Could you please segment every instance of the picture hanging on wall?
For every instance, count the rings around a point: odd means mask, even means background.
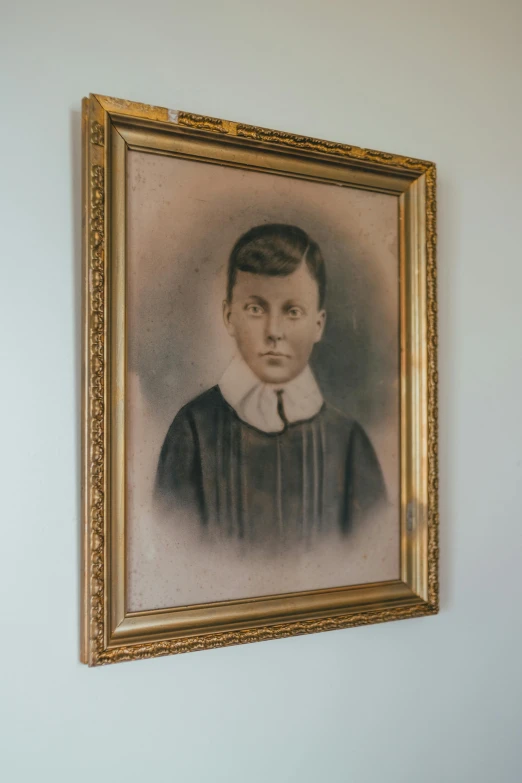
[[[83,101],[84,203],[83,342],[83,493],[82,662],[96,665],[434,614],[438,611],[437,418],[435,215],[435,166],[431,162],[93,94]]]

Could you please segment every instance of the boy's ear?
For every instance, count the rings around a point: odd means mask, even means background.
[[[235,328],[231,320],[231,304],[225,299],[222,304],[223,319],[226,329],[230,336],[235,337]]]
[[[318,312],[316,324],[317,329],[316,334],[315,343],[319,342],[321,339],[324,331],[326,319],[326,311],[323,309]]]

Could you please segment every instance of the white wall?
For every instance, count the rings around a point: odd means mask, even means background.
[[[145,780],[330,783],[518,783],[522,778],[522,614],[522,376],[521,141],[522,5],[519,0],[299,0],[165,0],[3,1],[1,14],[1,137],[2,376],[1,393],[2,562],[0,774],[5,781],[68,783]],[[436,617],[89,670],[78,663],[80,164],[80,100],[90,91],[183,109],[434,160],[439,166],[440,438],[442,613]]]

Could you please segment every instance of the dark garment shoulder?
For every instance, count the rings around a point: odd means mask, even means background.
[[[181,408],[170,427],[160,453],[156,486],[158,495],[164,503],[189,508],[204,527],[218,529],[228,535],[251,540],[276,539],[308,536],[322,531],[335,530],[348,533],[355,521],[386,498],[382,472],[373,447],[363,427],[325,402],[319,413],[311,419],[290,424],[280,433],[265,433],[242,421],[224,399],[216,385]]]

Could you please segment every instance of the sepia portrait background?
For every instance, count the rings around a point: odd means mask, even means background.
[[[398,200],[393,196],[287,177],[132,151],[128,160],[127,295],[128,373],[127,385],[127,582],[128,610],[133,611],[388,580],[399,577],[399,317]],[[327,269],[326,328],[322,341],[315,346],[310,362],[326,401],[361,423],[373,442],[383,471],[390,503],[388,509],[368,518],[362,527],[344,539],[327,537],[311,550],[290,551],[270,558],[264,553],[238,551],[230,542],[206,547],[196,531],[159,517],[153,502],[153,488],[160,449],[171,421],[183,405],[218,382],[235,351],[234,342],[226,333],[221,316],[228,257],[236,239],[252,226],[273,222],[299,225],[320,245]]]

